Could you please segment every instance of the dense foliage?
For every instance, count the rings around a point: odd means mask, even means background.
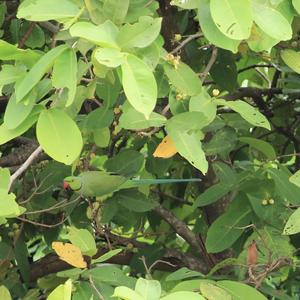
[[[300,240],[300,56],[300,0],[31,0],[0,1],[0,86],[2,94],[0,100],[0,299],[51,300],[85,299],[166,300],[221,300],[300,299],[300,275],[298,267]]]

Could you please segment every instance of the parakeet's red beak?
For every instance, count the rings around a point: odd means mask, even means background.
[[[68,183],[64,181],[63,183],[63,187],[65,191],[66,190],[70,187],[69,183]]]

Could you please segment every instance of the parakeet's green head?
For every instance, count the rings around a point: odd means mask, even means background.
[[[73,176],[69,176],[64,179],[64,183],[63,185],[64,189],[66,189],[70,188],[75,191],[77,191],[81,189],[82,185],[82,183],[79,177]]]

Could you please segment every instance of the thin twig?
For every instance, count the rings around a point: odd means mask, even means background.
[[[58,226],[64,223],[67,219],[67,217],[62,219],[61,221],[55,224],[46,224],[34,221],[32,221],[28,219],[20,217],[18,217],[16,218],[24,222],[25,222],[38,226],[48,228],[53,228]]]
[[[22,49],[24,46],[26,42],[30,36],[35,26],[35,24],[33,21],[29,26],[23,37],[21,39],[18,45],[18,48]]]
[[[43,151],[41,146],[39,146],[28,158],[20,167],[11,177],[10,180],[9,189],[10,189],[15,180],[27,170],[34,161],[42,152]]]
[[[89,275],[89,281],[91,285],[97,294],[100,300],[105,300],[104,298],[96,286],[93,280],[91,275]]]
[[[185,39],[174,49],[169,53],[174,54],[181,50],[183,47],[191,41],[198,38],[203,37],[203,33],[198,33],[190,35]]]
[[[212,67],[216,61],[218,52],[218,48],[214,47],[212,51],[211,57],[210,58],[202,74],[201,75],[201,81],[204,82],[210,71]]]

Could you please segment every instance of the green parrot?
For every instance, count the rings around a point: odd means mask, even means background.
[[[141,185],[163,184],[185,182],[190,182],[201,181],[201,179],[194,178],[190,179],[130,179],[124,176],[111,173],[103,171],[89,171],[81,173],[79,176],[69,176],[64,179],[64,190],[69,188],[85,197],[100,197],[111,193],[120,189],[137,187]]]

